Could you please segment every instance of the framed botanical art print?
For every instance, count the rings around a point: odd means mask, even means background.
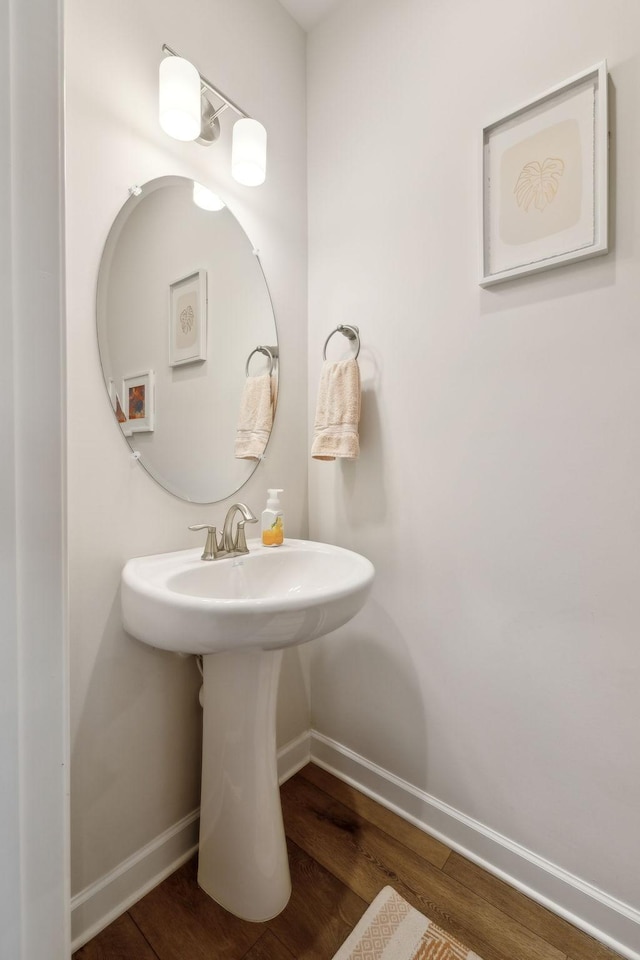
[[[154,432],[154,374],[152,370],[129,377],[123,379],[122,392],[126,420],[122,425],[126,436],[138,432]]]
[[[607,226],[608,156],[607,68],[605,61],[570,79],[483,129],[482,146],[482,190],[481,285],[485,286],[608,252]]]
[[[207,294],[206,271],[199,270],[170,284],[169,321],[169,366],[176,366],[206,360],[207,328]]]

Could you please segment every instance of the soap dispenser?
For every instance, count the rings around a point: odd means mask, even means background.
[[[280,501],[278,495],[284,491],[281,489],[269,489],[266,509],[262,513],[262,543],[266,546],[280,546],[283,542],[283,514],[280,508]]]

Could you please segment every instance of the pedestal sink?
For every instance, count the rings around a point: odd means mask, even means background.
[[[248,555],[203,562],[200,548],[128,560],[122,572],[122,614],[125,629],[136,638],[153,646],[182,653],[203,655],[204,673],[203,759],[198,883],[210,896],[236,916],[257,922],[270,919],[286,907],[291,889],[277,773],[275,713],[282,649],[327,634],[349,621],[363,606],[374,578],[374,566],[359,554],[332,545],[293,539],[276,548],[263,547],[259,540],[249,541]]]

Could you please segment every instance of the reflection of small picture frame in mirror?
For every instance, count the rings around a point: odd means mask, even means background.
[[[126,437],[137,432],[152,432],[154,428],[154,375],[152,370],[144,373],[129,377],[123,379],[122,393],[124,402],[123,411],[125,420],[120,423]]]
[[[206,271],[199,270],[170,284],[169,323],[169,365],[176,366],[206,360],[207,320],[207,282]]]
[[[125,436],[131,436],[131,432],[121,399],[121,395],[117,389],[114,378],[110,377],[108,381],[108,391],[114,413],[119,424]]]

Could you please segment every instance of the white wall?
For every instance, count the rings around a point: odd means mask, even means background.
[[[217,190],[227,201],[259,252],[273,298],[281,343],[283,368],[291,373],[282,379],[277,419],[267,459],[239,495],[257,512],[262,509],[267,486],[284,486],[289,535],[306,534],[305,411],[304,379],[296,376],[306,366],[306,222],[305,35],[274,0],[186,0],[182,2],[71,0],[66,4],[68,245],[69,515],[71,649],[72,881],[74,894],[87,888],[189,813],[199,802],[200,709],[196,698],[200,681],[193,658],[185,660],[140,645],[122,631],[118,591],[121,566],[129,557],[196,545],[188,524],[222,520],[230,501],[204,507],[184,503],[159,488],[129,455],[112,415],[99,366],[94,305],[98,265],[107,233],[131,186],[165,174],[192,177]],[[163,41],[194,62],[202,73],[267,126],[269,133],[269,166],[266,185],[259,190],[241,187],[229,178],[230,132],[225,118],[221,141],[209,149],[168,139],[157,123],[157,75]],[[295,651],[286,659],[281,686],[278,743],[284,744],[308,728],[308,712],[303,651]]]
[[[312,723],[320,733],[617,900],[639,911],[640,775],[638,760],[640,470],[640,285],[638,147],[640,140],[640,7],[622,0],[566,0],[562,3],[464,0],[347,0],[309,39],[310,407],[313,411],[324,337],[338,321],[360,324],[364,391],[359,462],[311,465],[309,535],[363,551],[378,567],[372,601],[354,623],[316,645],[312,657]],[[482,126],[605,57],[611,74],[613,251],[607,257],[484,290],[478,286],[479,143]]]
[[[0,785],[0,956],[22,960],[38,957],[65,960],[69,954],[68,887],[66,664],[63,477],[64,404],[62,279],[62,81],[60,8],[49,0],[35,0],[28,7],[13,0],[0,0],[0,128],[0,276],[4,296],[0,320],[3,347],[0,357],[3,409],[0,437],[3,461],[0,473]],[[41,109],[38,150],[33,149],[32,104],[37,100]]]

